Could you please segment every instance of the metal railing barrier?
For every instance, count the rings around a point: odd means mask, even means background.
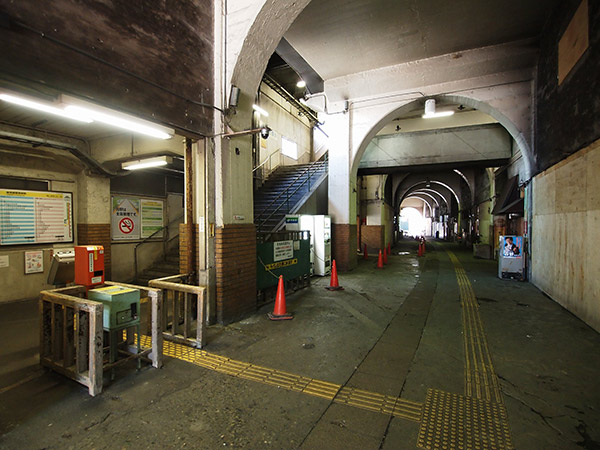
[[[189,284],[192,278],[192,274],[180,274],[178,275],[151,280],[148,285],[162,290],[165,303],[161,319],[164,339],[185,344],[200,349],[204,347],[205,341],[206,303],[205,295],[206,287]],[[193,331],[194,321],[196,328],[195,336]],[[196,304],[191,300],[196,296]]]

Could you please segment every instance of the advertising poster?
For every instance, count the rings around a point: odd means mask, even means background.
[[[112,200],[111,227],[113,240],[131,240],[140,238],[140,199],[127,197],[113,197]]]
[[[502,251],[502,255],[506,258],[522,258],[523,241],[523,237],[519,236],[503,236],[500,244]]]

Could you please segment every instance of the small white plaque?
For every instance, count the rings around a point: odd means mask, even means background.
[[[0,268],[9,267],[9,256],[7,255],[4,255],[0,256]]]

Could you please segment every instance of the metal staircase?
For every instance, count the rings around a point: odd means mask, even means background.
[[[255,194],[254,205],[254,219],[258,232],[274,232],[279,230],[285,222],[285,215],[296,213],[321,184],[326,180],[328,173],[328,160],[324,159],[313,163],[290,166],[279,166]]]

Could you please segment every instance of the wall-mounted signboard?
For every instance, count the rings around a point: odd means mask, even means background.
[[[121,197],[112,197],[112,204],[111,224],[112,232],[112,240],[118,240],[140,239],[140,202],[139,198]]]
[[[163,231],[160,231],[163,226],[164,220],[164,201],[159,199],[147,199],[136,197],[126,197],[114,196],[112,199],[112,211],[111,218],[112,240],[137,240],[149,237],[158,238],[163,237]]]
[[[68,243],[73,242],[73,193],[14,190],[0,190],[0,245],[13,245],[55,243]]]
[[[152,236],[155,237],[163,237],[164,231],[161,231],[164,219],[164,202],[160,200],[141,199],[141,237],[144,238]]]

